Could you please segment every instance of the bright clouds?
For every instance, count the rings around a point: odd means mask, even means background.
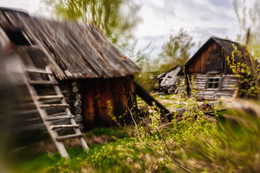
[[[171,34],[174,35],[182,28],[188,32],[194,39],[195,43],[204,42],[212,35],[219,37],[225,38],[227,37],[235,41],[237,33],[239,35],[239,28],[235,13],[233,7],[232,0],[165,0],[159,2],[164,2],[158,5],[156,0],[150,1],[143,0],[139,3],[141,7],[140,14],[144,22],[139,26],[136,32],[136,35],[139,41],[137,45],[141,48],[152,42],[151,49],[154,49],[154,55],[156,56],[160,51],[161,46],[168,38]]]
[[[191,35],[196,43],[204,42],[212,35],[219,37],[225,38],[227,37],[235,41],[237,33],[239,35],[239,26],[233,7],[233,0],[135,0],[141,7],[139,14],[143,21],[139,25],[135,31],[135,35],[138,41],[137,49],[143,49],[151,42],[149,49],[153,51],[153,56],[156,56],[160,52],[162,44],[168,39],[170,35],[176,35],[181,28],[187,31],[189,35]],[[22,8],[27,10],[34,15],[43,15],[49,17],[51,16],[49,10],[46,11],[46,6],[39,0],[12,0],[12,4],[9,0],[0,0],[0,6]]]
[[[32,15],[44,16],[49,18],[51,17],[50,8],[49,8],[42,2],[45,0],[0,0],[0,7],[1,7],[15,8],[25,10],[29,13],[34,14]]]

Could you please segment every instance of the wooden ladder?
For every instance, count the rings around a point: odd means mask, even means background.
[[[79,128],[79,125],[75,121],[74,116],[72,115],[68,104],[66,103],[64,95],[62,94],[57,82],[54,77],[50,67],[46,67],[45,70],[37,68],[32,68],[24,67],[24,74],[26,84],[33,99],[35,105],[50,135],[62,157],[69,158],[67,151],[63,143],[63,141],[67,139],[78,138],[83,148],[88,151],[89,149],[87,145]],[[40,95],[38,94],[36,86],[40,86],[44,87],[45,86],[52,87],[55,94],[49,95]],[[63,112],[54,113],[49,112],[48,109],[55,109],[58,108],[63,109]],[[45,78],[39,77],[42,79],[32,80],[30,74],[32,75],[45,76]],[[72,131],[72,134],[61,135],[57,133],[63,131],[69,130]],[[60,103],[49,103],[55,101]],[[64,122],[67,121],[67,123]]]

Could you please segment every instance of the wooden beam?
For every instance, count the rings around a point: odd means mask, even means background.
[[[154,104],[159,108],[161,112],[167,114],[171,112],[166,108],[154,98],[148,93],[139,85],[136,83],[135,82],[136,90],[136,94],[142,98],[149,106],[154,106]]]

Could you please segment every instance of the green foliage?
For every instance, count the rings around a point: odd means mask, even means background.
[[[164,43],[162,47],[162,51],[159,55],[159,58],[162,63],[161,67],[159,68],[163,71],[166,71],[173,67],[177,65],[184,65],[190,57],[190,52],[191,48],[196,44],[191,40],[194,39],[190,36],[189,36],[187,32],[182,29],[181,28],[177,35],[173,36],[171,35],[168,41]]]
[[[232,110],[225,112],[225,119],[209,125],[207,129],[201,132],[197,132],[193,135],[186,139],[185,143],[187,147],[185,154],[196,163],[199,163],[200,165],[194,167],[193,165],[188,165],[193,171],[197,170],[203,170],[206,172],[216,171],[217,172],[259,172],[259,159],[257,155],[259,154],[259,138],[260,122],[258,117],[250,115],[246,112],[242,112],[237,110]]]
[[[227,56],[227,61],[232,71],[239,79],[238,88],[239,88],[238,92],[238,96],[241,97],[247,97],[260,98],[260,90],[259,86],[260,72],[260,68],[259,63],[255,60],[253,56],[249,54],[247,57],[243,57],[246,55],[242,55],[241,51],[239,51],[235,45],[233,45],[234,49],[234,50],[231,57]],[[237,62],[234,57],[238,57],[240,59],[247,58],[251,59],[248,61],[251,63],[247,64],[241,62]]]
[[[151,52],[147,52],[147,50],[150,45],[149,43],[143,50],[134,51],[136,50],[132,49],[132,55],[129,57],[132,57],[136,59],[135,61],[139,66],[142,70],[141,73],[135,75],[135,81],[147,91],[149,92],[157,88],[157,82],[155,79],[155,78],[159,73],[157,70],[158,67],[158,63],[154,60],[151,57]]]
[[[122,47],[127,46],[129,39],[133,37],[132,32],[135,27],[140,20],[136,15],[139,8],[133,1],[121,0],[48,0],[45,2],[49,5],[53,6],[58,17],[61,17],[62,19],[75,20],[92,23],[100,29],[112,42],[117,44]]]
[[[241,111],[241,109],[231,109],[225,112],[216,116],[216,118],[208,117],[204,115],[202,110],[195,108],[196,103],[192,102],[186,106],[187,110],[183,117],[176,116],[168,123],[163,122],[155,107],[151,107],[151,114],[138,123],[135,128],[130,126],[125,129],[130,136],[117,140],[114,142],[95,145],[91,145],[88,153],[84,152],[81,148],[73,148],[68,151],[71,157],[67,160],[62,158],[57,154],[46,154],[34,159],[15,166],[15,170],[20,173],[27,172],[147,172],[145,171],[154,172],[259,172],[260,164],[259,156],[260,146],[260,122],[259,113],[260,107],[259,103],[249,103],[246,105],[253,105],[248,109],[251,111]],[[102,129],[92,133],[99,135],[107,132]]]
[[[164,43],[162,47],[162,51],[158,56],[158,58],[151,58],[150,52],[147,53],[146,50],[149,46],[150,44],[143,50],[141,50],[137,51],[135,55],[132,57],[136,57],[136,61],[139,66],[141,67],[142,71],[140,74],[136,75],[136,81],[144,88],[148,91],[151,91],[157,88],[158,83],[155,79],[158,75],[169,70],[177,65],[184,65],[190,57],[190,52],[191,48],[196,44],[192,41],[192,37],[188,35],[188,33],[182,29],[174,36],[171,35],[169,39],[166,43]]]
[[[121,128],[117,127],[111,127],[109,128],[96,128],[90,131],[87,132],[89,133],[85,134],[89,137],[97,136],[106,135],[110,137],[122,138],[127,137],[127,135],[124,131],[123,132]]]
[[[233,2],[234,10],[237,16],[238,21],[240,25],[241,32],[238,36],[238,41],[245,43],[246,43],[247,47],[247,48],[252,55],[253,55],[255,59],[260,60],[260,43],[259,45],[260,39],[260,5],[258,1],[257,0],[253,1],[253,6],[249,6],[249,4],[244,0],[233,0]]]
[[[255,1],[253,6],[248,6],[245,0],[241,2],[238,0],[233,0],[234,9],[238,19],[241,28],[241,32],[238,36],[238,40],[244,42],[246,50],[250,53],[249,56],[251,63],[250,67],[247,67],[247,65],[238,63],[233,61],[231,56],[232,63],[230,63],[233,71],[237,73],[239,72],[239,76],[241,79],[240,86],[240,95],[245,96],[252,96],[260,98],[260,70],[259,59],[260,61],[260,25],[260,5],[258,1]],[[236,65],[237,66],[242,69],[237,69]],[[236,49],[235,53],[239,54]]]

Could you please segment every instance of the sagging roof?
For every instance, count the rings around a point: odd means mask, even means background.
[[[220,45],[226,52],[229,56],[232,56],[232,52],[234,51],[234,45],[237,49],[237,50],[241,52],[242,56],[235,56],[234,59],[238,62],[242,62],[248,64],[246,65],[251,65],[250,58],[248,57],[244,58],[243,56],[245,52],[245,47],[236,42],[230,41],[232,40],[223,39],[215,37],[210,37],[199,49],[189,60],[186,64],[185,67],[186,67],[190,64],[196,59],[197,55],[198,55],[202,52],[205,47],[209,45],[213,41]]]
[[[168,86],[172,86],[176,84],[177,79],[177,75],[182,69],[182,67],[180,66],[176,66],[176,68],[171,70],[172,71],[167,72],[160,84],[160,86],[164,86],[162,87]]]
[[[104,36],[94,25],[85,25],[74,22],[67,22],[53,21],[41,18],[31,17],[25,12],[12,9],[0,8],[0,25],[7,34],[9,36],[18,31],[27,39],[30,45],[34,45],[42,50],[42,51],[48,58],[50,64],[56,76],[60,79],[87,78],[107,78],[120,77],[137,73],[140,71],[139,67],[122,53],[111,43]]]
[[[175,69],[179,69],[178,72],[179,70],[178,74],[181,70],[182,72],[183,67],[179,65],[177,65],[175,66],[169,70],[160,74],[156,77],[156,80],[160,80],[158,79],[165,77],[165,75],[171,72],[177,70]]]

